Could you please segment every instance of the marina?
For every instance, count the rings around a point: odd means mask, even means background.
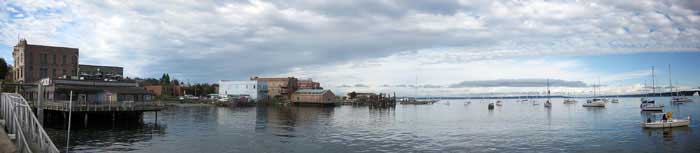
[[[71,134],[74,140],[71,147],[74,152],[100,152],[115,151],[183,153],[194,152],[355,152],[491,152],[613,152],[617,151],[632,152],[692,152],[700,150],[700,132],[700,122],[692,122],[686,127],[654,129],[641,127],[647,118],[656,113],[639,112],[640,98],[620,98],[620,103],[610,104],[603,108],[593,108],[576,105],[564,105],[562,98],[552,98],[552,108],[548,109],[508,99],[502,101],[508,107],[497,107],[492,110],[485,109],[489,103],[474,102],[468,105],[398,105],[392,109],[373,109],[368,106],[345,105],[334,107],[266,106],[238,108],[205,106],[170,107],[160,112],[158,125],[154,124],[153,113],[145,113],[143,125],[111,129],[93,128],[77,130]],[[693,102],[680,105],[671,105],[669,97],[655,97],[658,102],[670,106],[664,108],[664,112],[673,112],[674,118],[683,119],[688,116],[700,116],[700,103]],[[65,130],[48,128],[47,131],[61,149],[65,143]],[[437,103],[463,103],[468,100],[442,100]],[[543,147],[557,142],[558,147]]]

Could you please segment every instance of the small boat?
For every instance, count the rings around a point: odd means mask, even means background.
[[[597,98],[593,98],[595,99],[589,100],[581,106],[586,107],[605,107],[605,102],[601,99]]]
[[[641,104],[654,104],[655,102],[655,100],[651,98],[642,98],[639,100],[643,103]]]
[[[489,103],[488,108],[489,110],[493,110],[494,108],[494,103]]]
[[[572,99],[566,99],[562,102],[565,104],[573,104],[577,102],[576,100]]]
[[[468,101],[463,104],[465,105],[471,104],[471,101]]]
[[[496,102],[496,106],[502,106],[502,100],[501,102],[500,100]]]
[[[613,99],[612,98],[611,103],[619,103],[619,100],[617,99]]]
[[[674,97],[672,98],[672,102],[676,103],[691,102],[693,101],[687,97],[683,96],[678,96],[680,97]]]
[[[700,93],[696,91],[693,95],[695,97],[700,97]]]
[[[667,120],[661,120],[651,121],[651,119],[648,119],[647,122],[642,122],[641,125],[644,128],[665,128],[682,127],[686,127],[690,124],[691,120],[690,116],[689,116],[685,119],[674,119],[671,117]],[[666,113],[669,114],[668,116],[672,116],[670,112]],[[665,115],[664,113],[660,113],[660,114],[664,114]]]
[[[663,107],[664,107],[663,105],[649,104],[641,104],[640,107],[642,111],[663,111]]]
[[[551,108],[552,104],[550,101],[546,101],[544,104],[544,107],[549,108]]]

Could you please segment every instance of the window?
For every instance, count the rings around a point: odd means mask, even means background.
[[[67,64],[67,63],[66,59],[67,61],[67,56],[65,55],[63,55],[62,60],[63,58],[62,63],[63,64],[65,64],[63,65]]]
[[[52,69],[52,77],[56,77],[57,76],[56,73],[56,69]]]
[[[52,55],[53,61],[52,62],[53,64],[57,64],[56,59],[57,61],[56,55],[54,54]]]
[[[48,77],[48,72],[47,68],[40,68],[40,78],[44,78]]]
[[[48,58],[47,54],[42,54],[44,53],[40,54],[40,62],[43,66],[44,65],[48,64],[48,61],[47,56]]]
[[[65,68],[64,70],[63,68],[61,75],[67,75],[66,72]]]

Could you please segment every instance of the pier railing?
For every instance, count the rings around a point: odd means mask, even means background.
[[[14,134],[16,148],[18,153],[60,153],[60,152],[51,140],[34,114],[31,108],[25,99],[21,95],[13,93],[2,93],[0,101],[0,114],[6,121],[6,127],[8,131],[8,134]]]
[[[127,111],[158,111],[162,109],[163,105],[159,102],[138,102],[126,101],[110,103],[99,104],[89,103],[83,103],[73,102],[73,104],[69,104],[69,101],[46,101],[42,103],[42,108],[47,110],[66,111]],[[72,106],[72,110],[70,109]]]

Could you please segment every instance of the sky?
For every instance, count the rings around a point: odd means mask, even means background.
[[[327,0],[215,1],[112,1],[0,0],[0,56],[11,62],[11,48],[23,37],[33,44],[74,47],[80,49],[80,63],[125,67],[126,77],[159,77],[163,72],[186,82],[201,83],[222,80],[246,80],[252,76],[294,76],[300,78],[312,78],[340,95],[350,91],[395,93],[408,96],[467,96],[499,94],[504,95],[530,95],[544,93],[548,79],[555,94],[591,94],[593,84],[600,84],[602,94],[636,93],[645,92],[645,82],[651,86],[650,68],[655,65],[658,86],[668,87],[668,64],[672,66],[673,86],[686,91],[699,87],[700,43],[700,0],[660,0],[523,1],[457,0],[407,1],[373,0],[333,1]]]

